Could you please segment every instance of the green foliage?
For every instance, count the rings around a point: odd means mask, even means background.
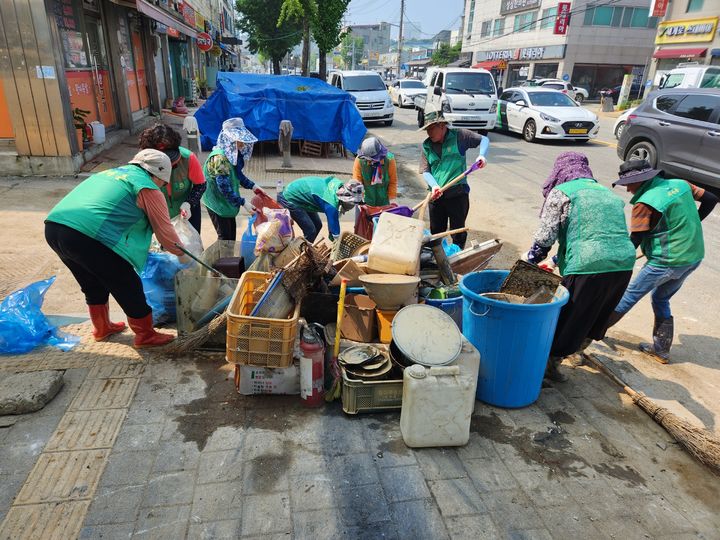
[[[279,28],[284,22],[291,21],[299,22],[307,18],[312,20],[318,11],[318,6],[315,0],[283,0],[280,13],[277,24]]]
[[[317,6],[317,11],[312,21],[311,25],[312,35],[318,47],[320,55],[320,66],[319,75],[321,79],[325,80],[327,72],[326,59],[327,54],[335,49],[345,37],[345,33],[342,32],[342,21],[350,0],[316,0]]]
[[[279,23],[281,13],[285,0],[236,0],[236,7],[241,17],[237,27],[248,35],[248,49],[253,53],[259,53],[272,60],[275,73],[280,74],[280,61],[302,38],[302,23],[294,19],[286,19]]]
[[[341,60],[345,69],[351,69],[353,62],[352,58],[353,56],[353,41],[355,45],[355,65],[359,67],[363,54],[364,41],[362,37],[353,37],[350,33],[346,33],[343,37],[341,43]]]
[[[72,111],[74,128],[79,129],[84,129],[87,123],[85,119],[91,112],[91,111],[78,108],[74,108]]]
[[[433,65],[440,66],[446,66],[459,58],[462,45],[463,44],[459,43],[451,47],[448,43],[441,43],[438,48],[433,54],[431,59]]]

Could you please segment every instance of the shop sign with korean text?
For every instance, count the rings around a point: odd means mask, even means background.
[[[197,33],[196,39],[198,48],[202,51],[206,52],[210,51],[213,47],[213,42],[212,38],[209,34],[205,32]]]
[[[505,15],[522,11],[539,8],[542,0],[502,0],[501,5],[500,14]]]
[[[193,27],[195,26],[195,11],[193,7],[186,2],[182,2],[182,14],[184,19],[186,23]]]
[[[569,21],[570,15],[570,2],[559,2],[557,8],[557,14],[554,27],[554,34],[565,35],[567,31],[567,26]]]
[[[523,48],[498,50],[479,52],[477,57],[478,61],[482,61],[482,54],[486,55],[484,60],[489,61],[520,61],[543,60],[564,58],[566,45],[550,45],[552,46],[529,47]]]
[[[661,18],[665,16],[669,2],[669,0],[652,0],[650,7],[650,16],[653,17]]]
[[[692,42],[708,42],[713,40],[716,32],[718,21],[718,17],[710,17],[712,18],[693,19],[670,21],[666,21],[659,23],[655,43],[660,44],[685,43]]]

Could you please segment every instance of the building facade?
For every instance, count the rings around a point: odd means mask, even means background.
[[[720,0],[675,0],[666,5],[666,12],[658,26],[654,41],[655,48],[648,78],[656,87],[665,73],[683,63],[696,63],[702,65],[720,65],[720,34],[718,24],[720,13]]]
[[[625,74],[633,73],[641,80],[650,63],[658,20],[649,15],[650,0],[620,0],[611,4],[576,0],[569,5],[570,17],[563,34],[554,33],[559,11],[567,6],[557,0],[488,0],[481,3],[477,0],[466,0],[463,51],[473,54],[473,65],[491,70],[496,77],[499,86],[508,87],[532,78],[555,77],[562,78],[588,90],[591,98],[598,98],[600,90],[620,85]]]
[[[363,55],[361,63],[369,67],[380,66],[380,55],[386,53],[390,52],[391,40],[391,24],[384,22],[367,25],[355,25],[345,28],[351,33],[352,37],[363,39]]]
[[[190,101],[196,98],[195,78],[204,76],[208,66],[219,65],[226,53],[216,44],[217,49],[204,52],[198,47],[198,33],[207,32],[222,45],[221,11],[207,12],[186,2],[139,0],[0,0],[0,174],[47,174],[51,175],[72,174],[107,145],[143,128],[152,121],[151,113],[158,113],[180,96]],[[78,126],[94,124],[98,132],[106,132],[106,144],[91,144]]]

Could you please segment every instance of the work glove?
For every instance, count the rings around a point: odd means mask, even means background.
[[[190,204],[187,202],[185,202],[181,204],[180,209],[180,216],[184,219],[188,220],[191,218],[192,214]]]
[[[257,195],[266,195],[266,192],[260,187],[256,185],[253,189],[252,191]]]
[[[431,200],[435,201],[436,200],[440,198],[443,194],[443,192],[440,188],[436,186],[432,188],[431,195]]]
[[[254,215],[257,211],[256,207],[253,205],[248,201],[247,201],[243,204],[243,208],[247,211],[249,215]]]
[[[480,154],[475,162],[475,169],[481,169],[485,167],[487,163],[487,159],[483,156],[481,155]]]

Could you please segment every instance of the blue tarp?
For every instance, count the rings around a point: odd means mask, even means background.
[[[252,133],[261,141],[278,139],[279,125],[282,120],[291,120],[294,129],[292,138],[323,142],[342,142],[347,149],[354,152],[358,149],[367,130],[350,94],[317,79],[297,76],[283,76],[225,72],[219,72],[217,78],[217,89],[195,114],[201,134],[201,142],[203,150],[210,150],[215,143],[223,121],[233,117],[241,117]]]

